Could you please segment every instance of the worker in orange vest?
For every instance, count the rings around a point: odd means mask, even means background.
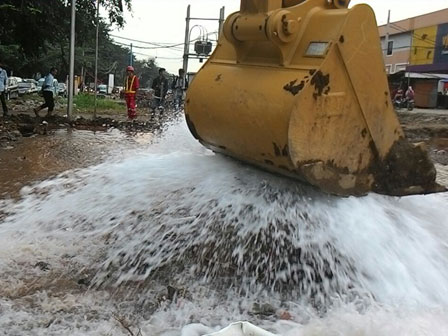
[[[136,93],[139,87],[139,81],[138,77],[134,73],[134,68],[131,66],[127,66],[127,75],[125,83],[125,97],[127,108],[128,118],[132,120],[137,117],[136,110],[136,100],[135,102]]]

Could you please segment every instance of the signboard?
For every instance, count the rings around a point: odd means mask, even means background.
[[[423,72],[446,73],[448,70],[448,23],[427,27],[414,30],[412,34],[413,35],[412,44],[410,55],[410,64],[407,68],[408,71],[415,72]]]
[[[448,24],[442,24],[438,26],[438,32],[436,40],[435,38],[436,46],[436,53],[434,63],[437,64],[443,64],[447,65],[448,63]]]
[[[112,93],[114,86],[114,74],[109,74],[108,79],[107,94],[112,94]]]
[[[447,55],[448,53],[448,34],[442,37],[442,53],[443,55]]]

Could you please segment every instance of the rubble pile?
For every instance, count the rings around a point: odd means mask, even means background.
[[[4,148],[10,146],[10,143],[16,141],[22,137],[22,136],[21,132],[17,129],[17,124],[14,123],[4,119],[0,119],[0,148]]]

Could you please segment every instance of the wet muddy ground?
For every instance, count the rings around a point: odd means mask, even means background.
[[[41,180],[65,171],[69,169],[80,168],[101,162],[107,157],[119,155],[140,144],[149,142],[163,131],[165,125],[180,115],[168,112],[161,116],[152,116],[142,110],[138,119],[132,122],[127,122],[124,115],[112,115],[104,112],[95,120],[85,116],[79,115],[70,120],[60,114],[49,118],[35,118],[29,110],[16,110],[14,115],[7,118],[0,118],[0,197],[17,196],[22,186],[37,180]],[[398,111],[398,116],[408,139],[414,142],[426,142],[431,159],[436,163],[439,168],[448,165],[448,110],[415,110],[411,112],[405,111]]]
[[[399,111],[397,114],[407,138],[413,142],[424,142],[427,144],[429,153],[433,161],[436,163],[444,165],[448,165],[448,110],[429,110],[417,109],[411,112],[405,111]]]
[[[163,132],[167,125],[179,116],[173,112],[151,117],[143,116],[131,122],[126,120],[124,116],[111,116],[106,113],[94,120],[79,115],[71,120],[59,115],[48,118],[36,118],[26,111],[6,118],[0,116],[0,197],[16,197],[22,187],[34,181],[39,181],[71,169],[81,168],[102,162],[107,158],[120,157],[135,148],[149,143]]]
[[[56,210],[17,224],[22,231],[38,243],[34,246],[25,239],[11,249],[5,244],[2,252],[8,255],[13,271],[3,273],[0,295],[8,304],[1,313],[13,317],[2,326],[9,328],[9,334],[23,335],[39,330],[35,335],[60,335],[60,330],[68,330],[72,323],[86,334],[100,334],[102,325],[109,330],[105,335],[179,335],[179,332],[157,332],[151,324],[172,325],[179,322],[169,320],[170,315],[181,316],[180,325],[200,322],[210,324],[203,316],[210,310],[207,301],[210,295],[199,296],[201,286],[190,300],[189,287],[180,286],[172,277],[173,272],[158,273],[157,281],[128,282],[118,287],[102,287],[97,290],[90,287],[95,273],[99,271],[97,256],[89,252],[93,242],[105,245],[107,251],[121,251],[119,241],[131,242],[128,252],[131,256],[141,248],[140,242],[147,245],[146,237],[153,237],[144,215],[152,189],[159,190],[163,184],[145,184],[146,194],[138,187],[142,180],[151,180],[152,171],[166,177],[163,173],[167,166],[178,172],[177,167],[185,163],[183,158],[172,158],[160,163],[160,171],[147,161],[140,163],[141,170],[154,169],[139,179],[127,179],[127,165],[108,167],[105,175],[122,171],[109,185],[118,185],[123,194],[139,195],[143,201],[135,196],[135,204],[127,206],[125,197],[115,198],[115,189],[104,192],[108,207],[93,212],[85,209],[96,190],[104,187],[101,178],[102,174],[82,175],[75,179],[64,179],[62,186],[53,185],[54,196],[47,202],[41,201],[19,210],[26,215],[40,213],[40,206],[59,207],[59,200],[74,201],[68,196],[70,191],[58,193],[58,187],[70,189],[70,183],[82,183],[85,176],[90,179],[88,184],[97,186],[77,194],[76,200],[88,199],[78,204],[77,217],[60,218]],[[134,124],[107,116],[95,122],[81,117],[72,123],[63,118],[35,119],[27,115],[0,120],[4,131],[3,146],[0,150],[0,198],[17,197],[23,186],[68,171],[64,175],[76,173],[72,169],[90,166],[108,159],[121,158],[152,143],[163,131],[168,119],[141,119]],[[425,141],[438,170],[441,183],[448,185],[448,167],[447,163],[448,137],[443,129],[448,127],[448,115],[432,115],[427,112],[399,113],[400,118],[408,137],[413,141]],[[180,228],[178,220],[188,221],[190,217],[185,211],[198,204],[211,209],[205,219],[229,213],[228,207],[214,209],[209,201],[219,187],[205,195],[198,191],[197,198],[191,196],[199,183],[187,189],[183,182],[172,187],[174,193],[169,197],[162,197],[168,203],[157,204],[165,220],[171,216]],[[250,316],[261,315],[261,320],[292,319],[289,313],[261,301],[262,305],[247,303]],[[381,214],[382,205],[373,209],[370,198],[359,216]],[[384,217],[376,217],[374,229],[360,233],[358,237],[369,236],[370,242],[377,225],[384,222]],[[30,193],[43,200],[47,191],[44,185]],[[243,197],[250,199],[253,195],[239,194],[230,188],[225,190],[238,201]],[[351,213],[360,200],[352,198],[344,200]],[[208,166],[197,175],[206,190],[212,190],[202,178],[209,170]],[[102,228],[107,222],[119,223],[113,231],[115,235]],[[225,180],[224,167],[221,174],[214,175],[209,183]],[[391,217],[401,218],[407,209],[398,207]],[[195,174],[199,168],[196,161],[189,166]],[[349,211],[334,221],[344,223],[342,219],[350,216]],[[55,236],[47,236],[45,225],[54,232]],[[356,229],[357,225],[339,236],[344,237]],[[181,174],[174,180],[183,181],[186,176]],[[86,228],[97,224],[91,230],[99,235],[92,234]],[[225,306],[220,299],[219,304],[213,303],[209,306]],[[178,206],[179,211],[172,210],[168,205]],[[292,204],[305,204],[292,198]],[[20,328],[27,331],[17,333],[11,332]],[[414,238],[408,249],[417,245]],[[426,204],[422,197],[418,208]],[[295,209],[291,206],[284,205],[284,209]],[[403,226],[410,217],[404,216]],[[375,265],[373,274],[380,273]],[[131,231],[120,229],[131,226]],[[325,203],[312,208],[320,209]],[[434,202],[435,198],[429,198],[428,202]],[[182,311],[188,311],[184,319]],[[128,215],[136,221],[129,221]],[[206,302],[203,309],[200,302]],[[408,207],[414,209],[413,202]]]
[[[51,131],[51,135],[44,136],[36,135],[18,140],[14,145],[3,148],[0,152],[0,197],[17,196],[20,189],[34,181],[41,180],[58,174],[67,170],[86,167],[103,161],[109,156],[119,157],[125,155],[134,147],[151,142],[153,138],[152,133],[125,133],[115,129],[95,132],[68,128]]]

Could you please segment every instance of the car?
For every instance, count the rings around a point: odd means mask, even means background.
[[[112,94],[120,94],[121,90],[125,89],[124,88],[119,86],[115,86],[114,88],[113,86]]]
[[[37,88],[35,84],[30,82],[26,82],[25,81],[18,83],[18,94],[20,95],[36,93],[37,92]]]
[[[38,82],[36,80],[32,79],[23,79],[22,82],[28,83],[32,83],[36,85],[37,87]]]
[[[40,78],[37,83],[37,90],[40,91],[42,90],[42,86],[44,82],[45,78]]]
[[[66,97],[67,95],[67,87],[65,83],[59,83],[58,86],[58,95],[61,96]]]
[[[107,85],[101,84],[102,85],[98,85],[97,90],[98,88],[98,93],[106,95],[107,93]]]
[[[9,100],[13,98],[17,98],[19,95],[19,90],[18,86],[19,82],[19,78],[17,77],[8,77],[7,83],[6,94],[6,99]]]
[[[33,80],[28,80],[30,81],[25,82],[31,84],[30,93],[36,93],[38,92],[37,85],[37,81]]]

